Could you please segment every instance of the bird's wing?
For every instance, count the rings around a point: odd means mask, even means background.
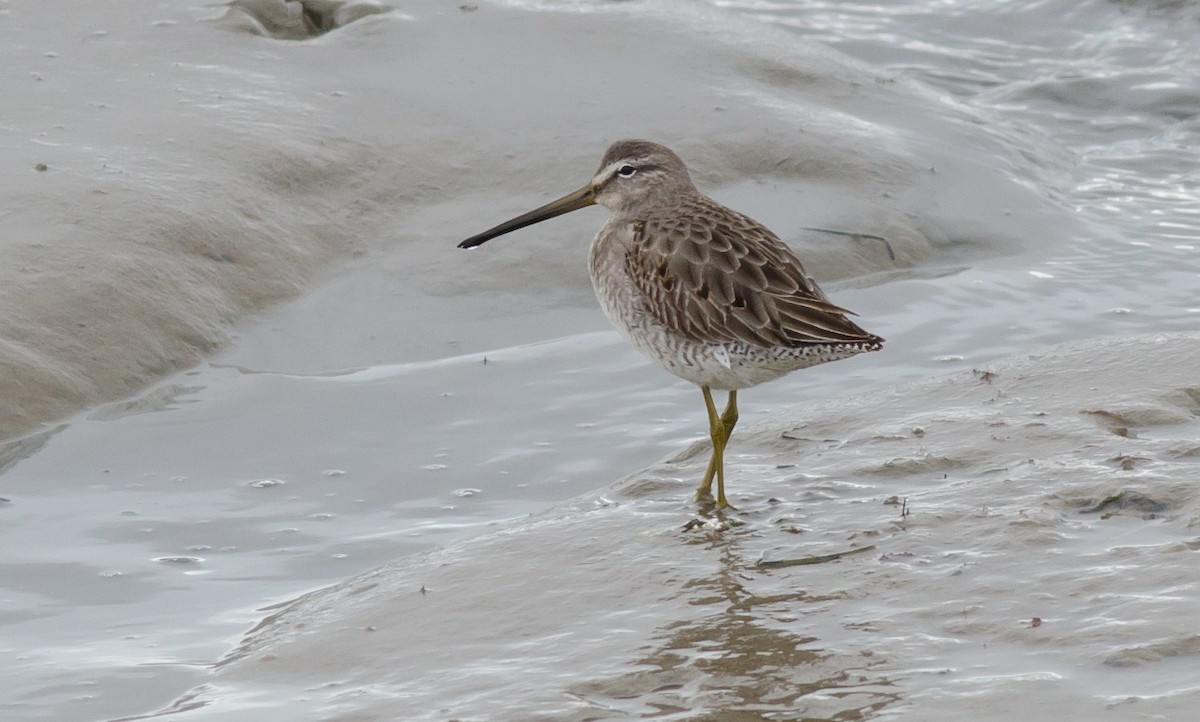
[[[814,344],[878,343],[881,339],[865,331],[847,318],[852,313],[831,303],[805,271],[797,256],[767,228],[747,217],[704,199],[704,207],[635,223],[635,237],[626,258],[626,270],[646,301],[647,307],[660,323],[697,342],[743,342],[762,347],[796,347]]]

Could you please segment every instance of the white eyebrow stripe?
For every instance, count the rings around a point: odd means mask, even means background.
[[[621,167],[628,165],[632,166],[639,172],[645,171],[648,167],[644,165],[650,160],[648,157],[643,156],[641,157],[628,157],[617,160],[602,168],[597,172],[592,181],[593,185],[598,187],[603,185],[613,178]],[[652,165],[651,172],[654,172]]]
[[[601,185],[611,179],[616,173],[619,168],[630,163],[626,159],[622,159],[609,164],[598,171],[593,180],[593,184]]]

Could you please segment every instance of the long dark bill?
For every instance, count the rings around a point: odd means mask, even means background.
[[[595,192],[591,184],[577,191],[503,223],[458,243],[459,248],[468,249],[478,246],[492,239],[527,226],[595,204]]]

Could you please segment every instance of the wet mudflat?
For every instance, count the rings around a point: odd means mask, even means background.
[[[941,719],[1112,714],[1172,718],[1195,706],[1194,637],[1181,625],[1195,599],[1196,339],[1152,334],[1195,330],[1196,263],[1194,46],[1191,8],[1093,3],[1013,9],[979,2],[952,14],[937,5],[757,8],[679,4],[667,18],[648,8],[604,6],[604,13],[419,5],[362,19],[312,41],[278,41],[206,23],[210,9],[150,7],[137,23],[100,5],[64,20],[6,7],[16,40],[5,52],[29,72],[3,153],[27,174],[12,183],[4,280],[5,427],[23,431],[3,452],[5,645],[12,653],[3,710],[7,719],[91,720],[173,709],[181,717],[292,719],[543,719],[866,717]],[[687,494],[705,465],[700,396],[627,350],[594,309],[583,261],[599,210],[468,255],[452,249],[458,239],[584,181],[608,140],[636,133],[676,146],[714,197],[764,221],[805,254],[829,291],[890,342],[883,353],[814,369],[748,392],[729,460],[736,515],[700,519]],[[894,265],[874,246],[803,231],[812,225],[888,235],[899,252]],[[634,99],[613,79],[612,62],[663,69]],[[565,49],[575,59],[559,82],[525,83]],[[744,39],[735,51],[711,38],[713,24]],[[96,80],[115,65],[127,69],[118,84]]]

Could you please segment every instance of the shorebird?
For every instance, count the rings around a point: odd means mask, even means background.
[[[684,162],[667,147],[643,140],[621,140],[609,147],[592,179],[579,190],[460,242],[459,248],[473,248],[503,234],[597,203],[613,214],[591,243],[588,266],[596,294],[609,321],[638,349],[672,373],[699,386],[706,404],[712,448],[708,466],[695,494],[698,501],[712,503],[712,481],[717,479],[716,507],[726,508],[724,452],[738,418],[737,392],[803,368],[880,349],[884,339],[867,332],[850,320],[851,312],[832,303],[805,270],[795,253],[764,225],[705,196],[694,186]],[[719,414],[711,391],[728,391],[726,406]]]

